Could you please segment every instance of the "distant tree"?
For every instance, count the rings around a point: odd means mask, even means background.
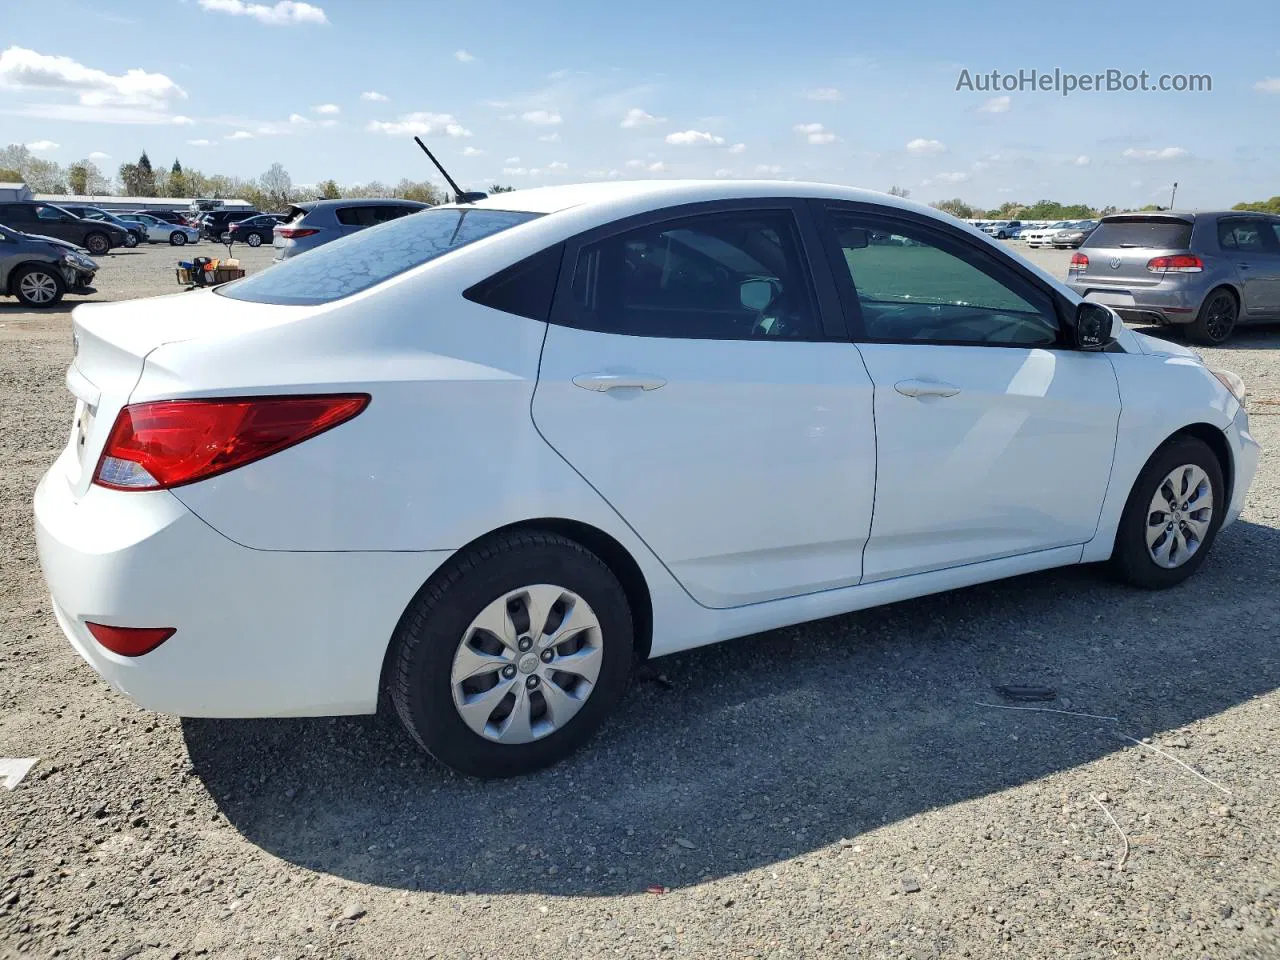
[[[396,197],[433,205],[438,204],[442,201],[443,195],[439,189],[427,181],[412,181],[406,178],[399,181],[392,194]]]
[[[961,219],[976,218],[981,211],[958,198],[932,203],[934,208]]]
[[[1149,204],[1138,208],[1138,212],[1157,212],[1165,210],[1166,208],[1157,204]]]
[[[292,180],[289,174],[280,162],[275,162],[259,179],[259,186],[265,198],[266,209],[277,211],[284,211],[289,205],[293,190]]]
[[[911,190],[894,185],[888,191],[890,195],[905,199],[910,197]]]
[[[128,196],[147,197],[156,196],[156,177],[155,172],[147,155],[145,149],[136,163],[125,163],[120,166],[118,173],[124,195]]]
[[[34,193],[66,193],[66,176],[60,165],[55,162],[35,157],[24,144],[11,144],[0,151],[0,167],[11,173],[17,173],[13,180],[25,182]]]
[[[498,194],[512,192],[516,189],[515,186],[494,184],[490,187],[488,192],[492,194]]]
[[[328,179],[317,184],[316,189],[321,199],[331,200],[332,199],[340,199],[342,195],[337,183],[332,179]]]
[[[189,197],[189,185],[186,174],[179,160],[175,158],[167,179],[165,195],[173,197]]]
[[[1267,200],[1259,201],[1244,202],[1238,203],[1231,208],[1234,210],[1268,213],[1275,214],[1280,214],[1280,196],[1273,196]]]
[[[72,164],[67,168],[67,181],[70,192],[75,195],[86,196],[101,195],[109,192],[110,184],[100,170],[92,161],[85,159]]]
[[[23,178],[21,171],[15,167],[0,167],[0,182],[20,182]]]

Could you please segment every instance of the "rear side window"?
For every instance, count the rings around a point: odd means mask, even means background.
[[[464,297],[473,302],[511,314],[545,322],[549,316],[559,272],[564,245],[559,244],[522,260],[464,291]]]
[[[281,262],[264,271],[218,288],[216,293],[235,299],[272,304],[311,305],[330,302],[356,293],[473,242],[537,218],[540,214],[504,210],[437,208],[351,234],[298,257]]]
[[[375,217],[375,208],[369,206],[339,207],[335,213],[338,222],[345,226],[359,226],[364,227],[374,225],[377,221]]]
[[[1190,245],[1192,226],[1190,222],[1165,218],[1134,218],[1103,221],[1087,240],[1085,246],[1096,248],[1126,248],[1187,249]]]
[[[1266,245],[1263,232],[1265,225],[1262,221],[1231,219],[1219,220],[1218,229],[1219,246],[1224,250],[1255,251],[1264,249]]]

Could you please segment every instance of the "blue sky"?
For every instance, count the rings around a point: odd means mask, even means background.
[[[986,205],[1043,198],[1125,206],[1167,200],[1170,183],[1179,181],[1178,206],[1207,207],[1280,194],[1280,2],[1257,0],[1184,8],[1108,2],[818,2],[650,0],[642,4],[404,0],[284,0],[41,0],[39,17],[7,17],[0,39],[0,142],[19,142],[62,164],[91,155],[107,172],[146,149],[156,163],[182,162],[209,172],[255,177],[278,159],[298,184],[420,178],[433,173],[409,138],[420,132],[463,185],[482,188],[496,181],[521,186],[612,177],[795,177],[885,189],[899,184],[924,201],[957,196]],[[960,72],[1033,70],[1212,75],[1213,92],[956,92]]]

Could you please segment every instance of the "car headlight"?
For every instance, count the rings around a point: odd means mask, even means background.
[[[1209,368],[1211,372],[1235,398],[1240,404],[1244,405],[1247,394],[1247,388],[1241,377],[1231,371]]]

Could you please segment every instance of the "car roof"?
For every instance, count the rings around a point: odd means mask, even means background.
[[[344,207],[400,205],[426,208],[430,204],[399,198],[352,198],[350,199],[328,199],[298,202],[290,206],[307,211],[339,207]]]

